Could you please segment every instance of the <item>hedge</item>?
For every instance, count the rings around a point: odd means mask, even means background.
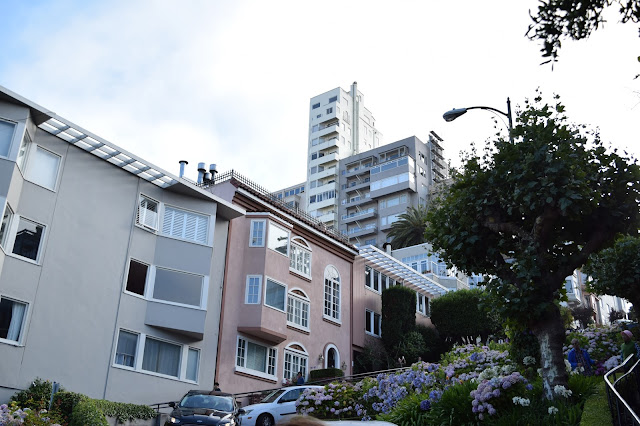
[[[108,423],[104,414],[99,407],[96,401],[88,398],[81,398],[80,400],[73,409],[69,426],[85,426],[89,425],[94,426],[108,426]]]
[[[327,368],[323,369],[310,370],[309,377],[310,381],[319,380],[328,378],[332,378],[343,377],[344,373],[341,369],[337,368]]]
[[[382,340],[387,351],[393,351],[403,340],[405,335],[414,330],[416,323],[415,317],[416,305],[416,293],[411,288],[400,286],[394,286],[387,289],[382,292]]]

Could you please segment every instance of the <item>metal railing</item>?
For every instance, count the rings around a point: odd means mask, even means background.
[[[612,418],[613,424],[620,426],[635,425],[640,426],[640,418],[637,413],[640,412],[640,360],[635,361],[635,357],[631,354],[622,364],[614,368],[605,374],[604,378],[606,385],[607,396]]]

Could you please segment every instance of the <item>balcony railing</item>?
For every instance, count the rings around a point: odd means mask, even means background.
[[[346,214],[342,215],[342,220],[350,219],[353,218],[358,217],[372,213],[375,213],[376,209],[374,208],[371,208],[357,212],[349,214]]]

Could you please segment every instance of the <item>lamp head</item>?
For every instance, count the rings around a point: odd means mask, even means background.
[[[453,109],[444,113],[443,116],[444,120],[448,122],[452,121],[459,117],[467,112],[468,108],[461,108],[457,109]]]

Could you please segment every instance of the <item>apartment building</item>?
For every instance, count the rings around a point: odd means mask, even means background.
[[[371,245],[382,247],[384,243],[390,241],[387,234],[391,226],[408,207],[426,206],[436,183],[445,179],[448,175],[448,169],[442,157],[442,139],[432,130],[426,143],[414,136],[391,143],[345,158],[339,162],[339,230],[348,237],[350,242],[358,246]]]
[[[293,379],[300,370],[307,380],[310,370],[332,367],[343,369],[347,376],[351,373],[351,345],[353,318],[352,282],[364,272],[353,268],[358,251],[339,233],[300,211],[291,210],[280,198],[234,171],[217,176],[215,185],[207,186],[212,193],[246,210],[246,215],[233,219],[230,225],[221,329],[216,377],[224,391],[238,393],[279,387],[284,379]]]
[[[16,94],[0,87],[0,264],[0,402],[6,402],[16,391],[26,388],[37,377],[57,381],[67,389],[95,398],[147,404],[173,400],[192,388],[213,389],[229,221],[244,214],[244,210],[166,171]]]
[[[338,199],[339,187],[338,162],[342,159],[380,146],[382,142],[382,134],[377,130],[373,115],[364,105],[364,96],[358,89],[355,81],[348,92],[339,87],[311,98],[309,108],[309,122],[306,195],[306,212],[334,229],[338,227]]]

